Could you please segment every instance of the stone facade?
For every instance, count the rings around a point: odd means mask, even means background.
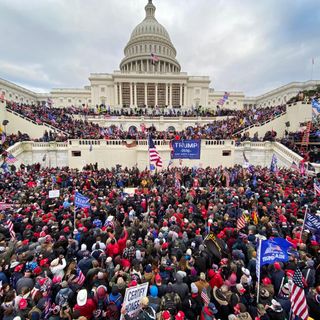
[[[156,9],[152,0],[148,0],[145,10],[146,14],[144,20],[135,27],[124,50],[124,57],[120,63],[119,70],[112,73],[92,73],[89,77],[89,85],[82,88],[62,88],[52,89],[50,93],[38,94],[7,81],[0,79],[0,94],[4,95],[7,100],[26,103],[46,102],[49,97],[55,107],[84,106],[94,107],[101,104],[108,106],[112,109],[144,107],[177,108],[186,109],[200,106],[214,110],[217,108],[218,101],[222,98],[225,92],[217,91],[209,87],[211,82],[208,76],[191,76],[181,70],[180,64],[176,58],[176,49],[172,43],[168,32],[157,20],[155,16]],[[302,90],[311,89],[320,85],[320,81],[308,81],[306,82],[293,82],[256,97],[245,97],[243,92],[229,92],[229,97],[223,106],[224,108],[240,110],[251,106],[264,107],[282,104]]]

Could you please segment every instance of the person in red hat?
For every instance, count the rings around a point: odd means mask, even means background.
[[[185,315],[183,311],[180,310],[175,316],[175,320],[184,320],[185,319]]]

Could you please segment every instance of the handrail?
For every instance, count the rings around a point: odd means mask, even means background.
[[[20,117],[21,118],[34,124],[34,125],[41,126],[45,126],[51,129],[52,130],[56,131],[63,134],[67,136],[69,135],[68,133],[49,124],[45,122],[41,122],[41,124],[38,123],[32,119],[21,114],[7,107],[6,106],[6,110],[11,113],[15,115]]]
[[[268,119],[261,123],[259,123],[253,124],[247,127],[243,128],[238,131],[234,132],[234,136],[236,134],[244,133],[243,132],[248,130],[254,127],[260,127],[280,117],[281,116],[285,115],[287,112],[288,111],[284,111],[279,114],[275,115],[272,119]]]

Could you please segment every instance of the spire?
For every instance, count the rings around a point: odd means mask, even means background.
[[[152,0],[148,0],[148,4],[145,7],[146,14],[146,18],[155,18],[155,13],[156,7],[153,5]]]

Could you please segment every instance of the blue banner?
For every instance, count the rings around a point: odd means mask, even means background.
[[[313,233],[320,233],[320,217],[313,215],[310,213],[308,213],[306,217],[305,223],[305,227]]]
[[[201,140],[173,140],[172,143],[172,159],[200,159]]]
[[[260,266],[267,264],[271,264],[277,261],[280,262],[285,262],[289,260],[288,249],[293,245],[286,240],[287,239],[279,238],[272,238],[274,239],[270,239],[261,241],[260,262]]]
[[[75,197],[75,206],[79,208],[90,208],[89,200],[90,199],[86,197],[81,194],[82,193],[76,192]]]

